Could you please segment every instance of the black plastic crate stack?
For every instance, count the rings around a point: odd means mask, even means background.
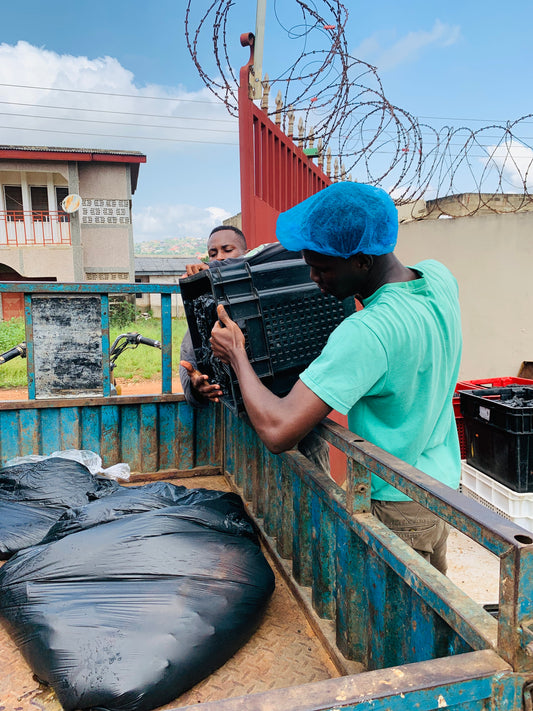
[[[236,378],[231,368],[214,357],[209,342],[210,335],[217,318],[216,307],[221,303],[244,332],[247,353],[256,374],[271,391],[280,396],[287,394],[297,380],[298,376],[321,351],[333,329],[348,315],[354,311],[354,299],[340,302],[332,296],[324,295],[310,278],[310,269],[302,259],[249,266],[246,262],[202,271],[195,275],[180,280],[181,293],[199,370],[209,376],[210,381],[220,384],[224,393],[222,402],[235,412],[243,411],[242,399]]]
[[[490,389],[460,391],[460,406],[464,419],[466,443],[466,462],[501,483],[508,488],[520,493],[533,492],[533,387],[518,387],[509,386]]]

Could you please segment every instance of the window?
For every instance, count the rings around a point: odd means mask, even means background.
[[[49,221],[49,214],[48,192],[46,187],[36,186],[30,186],[31,207],[34,221]]]
[[[63,211],[62,206],[62,202],[69,193],[67,187],[57,187],[56,185],[55,189],[56,195],[56,199],[58,215],[58,220],[61,222],[68,222],[69,218],[68,214]]]
[[[7,215],[8,220],[16,220],[14,219],[23,220],[23,215],[22,190],[21,186],[5,186],[4,191],[6,213],[12,213]]]

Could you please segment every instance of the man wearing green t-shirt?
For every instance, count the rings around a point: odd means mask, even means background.
[[[358,183],[344,182],[332,185],[278,216],[277,238],[289,250],[301,250],[313,278],[322,291],[341,299],[357,297],[365,307],[347,318],[334,330],[320,356],[304,371],[288,395],[280,399],[265,388],[255,374],[245,353],[243,333],[219,305],[219,317],[226,328],[216,324],[211,339],[214,354],[232,366],[237,376],[247,413],[260,438],[272,452],[279,453],[291,448],[333,409],[348,416],[348,429],[453,488],[458,488],[460,475],[460,451],[452,403],[460,362],[462,343],[457,282],[442,264],[429,259],[411,267],[403,266],[393,253],[398,231],[397,209],[389,195],[379,188]],[[372,512],[442,572],[446,573],[446,542],[449,528],[442,520],[380,478],[372,476]]]

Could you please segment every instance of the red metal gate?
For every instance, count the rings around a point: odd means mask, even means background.
[[[241,46],[250,46],[250,60],[240,69],[239,102],[239,131],[242,226],[249,248],[276,240],[275,227],[279,213],[286,210],[330,184],[331,180],[293,140],[282,131],[250,97],[250,73],[254,58],[253,46],[254,38],[252,33],[241,35]],[[337,482],[342,483],[346,476],[346,456],[336,448],[330,447],[331,474]],[[334,411],[329,417],[347,427],[347,418]]]
[[[250,97],[250,74],[254,59],[253,43],[255,38],[252,33],[241,35],[241,45],[250,47],[250,60],[240,69],[239,104],[239,132],[242,228],[250,248],[276,240],[275,227],[278,214],[286,210],[330,184],[331,180],[313,160],[284,133]]]

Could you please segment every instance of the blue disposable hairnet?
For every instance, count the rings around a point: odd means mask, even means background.
[[[288,250],[297,251],[307,249],[326,255],[347,258],[357,253],[380,255],[392,252],[396,244],[398,229],[398,216],[396,207],[391,197],[382,189],[366,184],[351,182],[339,182],[331,185],[308,198],[287,211],[280,214],[277,221],[276,234],[279,241]]]

